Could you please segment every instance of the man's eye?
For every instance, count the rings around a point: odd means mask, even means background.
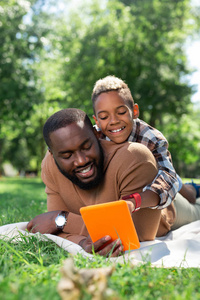
[[[72,154],[68,154],[64,156],[63,155],[62,159],[69,159],[70,158]]]
[[[89,150],[92,146],[92,144],[86,144],[88,145],[84,145],[84,150]]]

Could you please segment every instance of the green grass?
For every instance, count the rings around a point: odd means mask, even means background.
[[[1,213],[0,220],[0,226],[6,224],[18,222],[28,221],[35,216],[42,213],[46,211],[46,195],[44,189],[44,185],[39,178],[35,179],[27,178],[28,179],[18,178],[0,178],[0,195],[1,199],[0,204],[0,209]]]
[[[33,300],[48,299],[54,300],[61,299],[57,290],[57,286],[62,276],[60,270],[64,260],[70,255],[54,243],[48,241],[42,242],[35,236],[22,237],[22,242],[17,244],[10,241],[0,240],[0,299],[7,300],[25,300],[29,299]],[[152,268],[150,264],[134,267],[128,262],[124,264],[118,264],[114,266],[114,270],[108,281],[108,285],[115,295],[110,299],[157,299],[175,300],[190,299],[200,299],[200,270],[193,268],[186,269],[178,268]],[[0,225],[18,222],[28,221],[36,215],[46,211],[46,196],[44,190],[44,186],[40,179],[0,178]],[[85,268],[97,268],[110,265],[111,263],[103,258],[98,256],[92,262],[87,258],[78,255],[74,257],[74,264],[78,269]],[[85,293],[79,298],[85,300],[92,299],[91,295]]]

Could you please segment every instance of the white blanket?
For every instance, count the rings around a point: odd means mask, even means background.
[[[153,241],[147,242],[142,242],[140,249],[131,251],[118,258],[110,258],[111,261],[123,262],[128,260],[135,265],[147,262],[151,262],[151,266],[164,267],[182,267],[187,268],[196,267],[200,268],[200,221],[196,221],[171,232],[166,236],[161,238],[157,238]],[[12,240],[12,242],[19,242],[22,240],[21,235],[27,235],[25,236],[33,235],[25,230],[27,223],[26,221],[21,223],[17,223],[5,225],[0,227],[0,239]],[[90,257],[90,259],[94,259],[93,255],[87,253],[78,245],[55,235],[47,234],[42,235],[37,233],[36,235],[42,240],[50,239],[65,250],[74,255],[81,253],[83,257]]]

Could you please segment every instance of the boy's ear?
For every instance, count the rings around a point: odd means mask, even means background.
[[[135,103],[133,107],[133,119],[135,119],[139,117],[139,107],[137,103]]]
[[[101,131],[97,131],[95,127],[93,127],[93,131],[97,139],[98,139],[102,138],[102,132]]]
[[[50,148],[48,146],[48,150],[51,155],[53,155],[53,154]]]
[[[94,119],[97,126],[99,127],[99,124],[97,119],[95,115],[93,115],[93,119]]]

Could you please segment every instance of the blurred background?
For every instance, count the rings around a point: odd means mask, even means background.
[[[82,109],[92,118],[91,93],[96,80],[108,75],[114,75],[123,79],[128,85],[131,90],[135,102],[139,104],[140,112],[140,118],[163,132],[169,142],[169,147],[177,173],[183,177],[200,178],[200,93],[198,89],[200,64],[200,1],[182,0],[99,0],[70,1],[58,0],[0,0],[0,174],[10,176],[14,175],[25,176],[32,176],[39,175],[41,162],[46,150],[42,135],[43,124],[50,115],[63,108],[74,107]]]

